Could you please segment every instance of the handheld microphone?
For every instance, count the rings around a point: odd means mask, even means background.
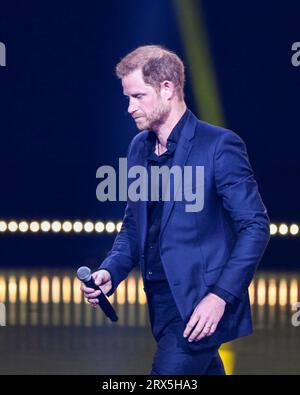
[[[99,306],[103,311],[106,315],[108,317],[113,321],[117,321],[118,319],[117,314],[101,289],[101,288],[96,285],[92,276],[90,268],[83,266],[77,270],[77,276],[87,287],[92,288],[96,290],[99,288],[101,291],[101,293],[97,298],[99,302]]]

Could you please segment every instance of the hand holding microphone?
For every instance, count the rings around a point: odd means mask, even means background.
[[[80,267],[77,272],[77,277],[82,281],[81,287],[81,291],[83,291],[85,296],[90,304],[95,308],[99,305],[106,315],[113,321],[117,321],[118,318],[113,308],[108,300],[105,295],[109,292],[112,287],[111,275],[107,270],[101,269],[91,274],[91,270],[87,267]]]

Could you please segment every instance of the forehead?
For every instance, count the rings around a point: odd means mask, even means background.
[[[126,95],[130,95],[134,94],[138,92],[146,92],[154,90],[154,88],[150,85],[145,83],[143,79],[142,73],[143,72],[139,69],[132,72],[125,77],[122,78],[123,93]]]

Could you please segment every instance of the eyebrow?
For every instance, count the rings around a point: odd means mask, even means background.
[[[131,96],[134,97],[138,95],[144,95],[147,93],[137,92],[130,95],[124,92],[123,91],[123,95],[127,97]]]

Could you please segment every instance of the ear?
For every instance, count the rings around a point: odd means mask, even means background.
[[[161,85],[160,92],[162,97],[166,99],[166,100],[170,100],[174,97],[176,93],[175,90],[175,86],[173,82],[168,80],[166,80],[161,83]]]

